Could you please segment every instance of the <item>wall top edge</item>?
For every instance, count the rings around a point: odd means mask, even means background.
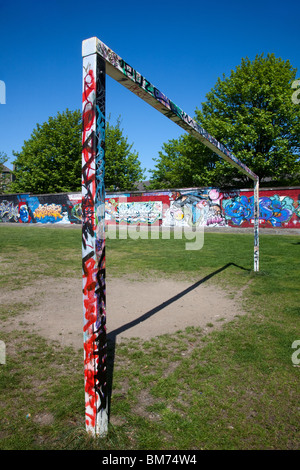
[[[221,192],[234,192],[238,191],[243,192],[253,192],[253,188],[221,188],[214,186],[210,186],[208,187],[202,187],[180,188],[161,189],[155,190],[150,190],[146,189],[139,191],[128,190],[120,191],[106,191],[106,196],[115,195],[113,196],[122,195],[125,193],[133,195],[140,195],[152,193],[155,195],[155,193],[167,192],[171,193],[172,192],[195,191],[213,189],[217,189]],[[15,196],[19,197],[26,196],[34,197],[45,196],[73,195],[76,196],[81,197],[82,194],[81,191],[75,191],[71,192],[51,193],[36,194],[28,192],[20,193],[6,193],[0,194],[0,197],[3,201],[6,197]],[[295,190],[300,190],[300,186],[292,186],[278,187],[260,187],[258,191],[262,191]]]
[[[50,196],[69,195],[81,195],[81,191],[69,191],[69,192],[49,193],[33,193],[29,192],[15,193],[4,193],[0,194],[0,197],[17,196],[21,197],[22,196],[38,197],[43,196]]]

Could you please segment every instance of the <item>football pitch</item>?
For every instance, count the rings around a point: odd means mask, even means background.
[[[6,356],[0,365],[1,408],[0,449],[45,449],[160,450],[299,449],[300,297],[299,292],[300,266],[300,236],[291,234],[260,234],[260,272],[253,273],[253,233],[204,233],[204,245],[198,250],[186,250],[186,240],[160,236],[156,239],[106,239],[108,377],[110,392],[110,418],[108,436],[101,439],[92,439],[86,434],[84,418],[83,341],[82,331],[81,230],[47,226],[18,226],[3,224],[0,228],[0,299],[1,342]]]

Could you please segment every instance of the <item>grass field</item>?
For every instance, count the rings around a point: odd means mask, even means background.
[[[84,420],[83,353],[50,342],[22,328],[22,314],[30,307],[18,294],[19,289],[39,279],[66,276],[81,277],[81,231],[75,229],[3,225],[0,229],[1,291],[11,292],[10,302],[1,305],[0,318],[1,328],[0,339],[6,343],[6,365],[0,365],[1,407],[0,449],[59,449],[90,449],[207,450],[254,449],[299,450],[299,382],[300,366],[292,360],[293,342],[300,339],[300,298],[299,291],[300,269],[300,237],[291,235],[260,235],[260,273],[253,273],[253,234],[205,233],[204,248],[197,251],[185,251],[185,240],[107,240],[107,276],[168,277],[196,281],[207,277],[209,283],[241,294],[241,308],[248,313],[208,334],[197,328],[191,328],[144,342],[138,339],[124,341],[115,346],[110,410],[111,416],[108,437],[95,440],[86,434]],[[18,331],[9,331],[10,317],[20,318]]]

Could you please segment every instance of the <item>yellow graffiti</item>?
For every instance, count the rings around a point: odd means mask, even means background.
[[[40,204],[38,208],[34,211],[34,214],[35,218],[41,219],[47,217],[53,217],[56,219],[62,219],[63,217],[61,214],[61,207],[60,205],[52,204],[46,204],[42,205]]]
[[[184,215],[182,211],[180,210],[176,210],[178,211],[174,211],[174,218],[179,221],[184,219]]]

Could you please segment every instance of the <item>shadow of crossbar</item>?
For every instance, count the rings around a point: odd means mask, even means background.
[[[250,270],[237,265],[234,263],[227,263],[227,264],[215,271],[206,276],[174,296],[160,304],[134,320],[125,324],[109,333],[108,334],[108,339],[115,342],[116,336],[127,330],[148,319],[164,308],[171,304],[175,302],[195,289],[202,284],[206,282],[213,277],[226,269],[231,266],[235,266],[241,269],[245,270],[250,271]]]
[[[111,392],[112,394],[113,372],[115,355],[115,351],[116,337],[123,332],[145,321],[169,305],[175,302],[189,293],[195,289],[202,284],[206,282],[210,279],[228,268],[234,266],[240,269],[250,272],[250,269],[245,268],[234,263],[227,263],[227,264],[204,277],[182,291],[165,301],[158,305],[134,320],[131,321],[108,333],[107,337],[108,345],[108,365],[107,370],[108,374],[107,381],[109,401],[110,403]]]

